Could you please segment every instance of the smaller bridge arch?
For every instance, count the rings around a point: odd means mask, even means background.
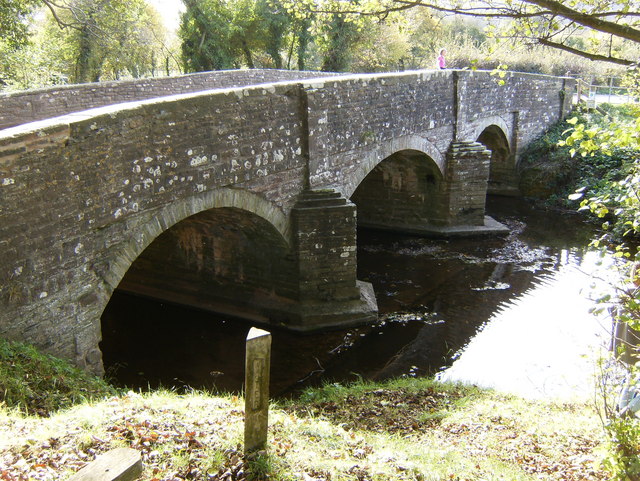
[[[487,190],[487,194],[509,195],[513,195],[517,193],[516,184],[516,157],[514,149],[515,141],[512,135],[512,131],[501,117],[496,116],[485,119],[476,127],[474,137],[475,141],[483,145],[491,152]]]
[[[445,157],[432,142],[422,136],[416,135],[411,135],[392,139],[378,143],[375,148],[366,153],[355,170],[345,175],[345,180],[344,184],[340,190],[347,198],[351,198],[358,187],[369,174],[382,162],[398,152],[405,151],[414,151],[423,153],[435,163],[441,175],[444,175],[446,163]]]
[[[499,130],[502,134],[507,143],[507,146],[511,152],[513,149],[512,142],[513,144],[513,130],[501,116],[490,116],[488,117],[483,117],[474,123],[474,128],[469,140],[472,141],[476,141],[488,129],[495,130]]]

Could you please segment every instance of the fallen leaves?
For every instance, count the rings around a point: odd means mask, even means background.
[[[348,430],[353,429],[373,431],[378,432],[405,433],[416,432],[440,422],[444,413],[450,405],[462,396],[458,393],[437,391],[433,389],[417,391],[382,389],[376,389],[359,396],[351,395],[340,401],[326,401],[311,405],[306,404],[298,406],[294,404],[292,410],[301,415],[322,415],[335,422],[340,423]]]
[[[476,416],[451,416],[458,411],[463,393],[455,390],[441,392],[433,388],[418,390],[385,388],[345,395],[341,400],[292,403],[284,410],[274,410],[268,448],[261,453],[245,456],[240,445],[243,415],[238,399],[176,397],[167,402],[149,401],[145,397],[130,395],[102,403],[102,420],[83,421],[70,415],[61,420],[51,419],[42,422],[67,423],[52,435],[42,437],[32,436],[37,422],[26,418],[11,424],[16,437],[0,455],[0,481],[50,481],[64,479],[104,452],[119,446],[133,447],[142,453],[145,480],[158,481],[216,480],[233,481],[279,479],[277,469],[283,468],[290,477],[307,481],[391,479],[397,480],[428,479],[429,467],[418,465],[412,456],[425,448],[426,441],[443,450],[456,450],[469,462],[464,475],[454,469],[443,471],[440,479],[475,480],[490,479],[492,475],[487,459],[518,468],[532,479],[578,481],[603,481],[607,476],[592,469],[596,441],[584,436],[548,433],[519,429],[519,413],[501,411],[498,405]],[[398,438],[408,446],[409,452],[401,452],[379,442]],[[310,448],[324,457],[324,464],[316,464],[316,459],[304,454]]]

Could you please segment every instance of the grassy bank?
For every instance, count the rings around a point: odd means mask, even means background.
[[[10,342],[0,338],[0,400],[5,406],[20,412],[42,416],[47,416],[53,412],[86,401],[116,394],[116,390],[103,380],[73,367],[69,363],[38,351],[32,346],[26,344]]]
[[[577,189],[584,189],[587,196],[609,194],[614,198],[616,194],[614,183],[622,179],[630,172],[638,153],[632,150],[616,149],[609,153],[600,151],[589,157],[571,154],[572,147],[568,145],[559,145],[560,141],[566,139],[567,132],[574,125],[565,121],[558,124],[528,146],[521,156],[520,169],[520,189],[525,197],[538,199],[548,207],[577,210],[581,202],[569,200],[569,195],[574,193]],[[577,117],[577,122],[590,127],[604,127],[612,122],[627,123],[634,121],[637,116],[637,108],[633,106],[616,106],[603,104],[601,111],[578,109],[572,117]]]
[[[196,393],[181,395],[162,390],[146,394],[129,393],[120,395],[105,391],[101,400],[80,400],[75,406],[50,413],[49,417],[29,415],[5,404],[0,409],[0,480],[65,479],[101,453],[122,445],[142,451],[145,480],[239,480],[243,479],[312,480],[604,480],[608,477],[595,466],[602,433],[597,417],[589,405],[533,402],[488,391],[422,379],[407,378],[381,384],[332,385],[308,391],[296,400],[271,404],[269,448],[248,458],[242,455],[243,401],[239,396]]]

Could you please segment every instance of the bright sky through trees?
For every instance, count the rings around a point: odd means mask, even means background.
[[[184,12],[185,8],[181,0],[147,0],[160,14],[166,27],[172,32],[176,31],[179,25],[180,19],[180,13]]]

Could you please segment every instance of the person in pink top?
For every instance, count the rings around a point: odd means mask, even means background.
[[[440,69],[446,69],[446,61],[445,59],[446,49],[442,48],[439,53],[439,55],[437,58],[437,64]]]

